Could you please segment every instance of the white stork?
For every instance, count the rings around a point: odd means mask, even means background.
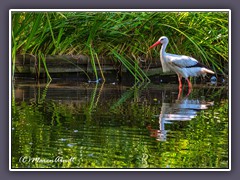
[[[188,78],[188,77],[201,75],[205,76],[207,73],[214,74],[214,72],[202,64],[200,63],[195,59],[191,57],[183,55],[179,55],[167,53],[166,54],[165,50],[169,41],[167,37],[165,36],[161,36],[158,41],[151,46],[150,45],[150,49],[160,44],[162,44],[162,46],[160,52],[160,58],[162,66],[163,72],[174,71],[178,76],[179,86],[179,90],[183,89],[182,88],[182,83],[181,81],[183,76],[186,80],[187,80],[189,89],[189,93],[187,94],[190,94],[192,87],[192,85]]]

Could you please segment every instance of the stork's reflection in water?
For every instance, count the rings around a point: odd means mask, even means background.
[[[188,96],[190,95],[188,93],[184,98],[180,98],[179,94],[178,93],[178,97],[174,103],[165,103],[164,100],[161,107],[161,111],[158,117],[159,117],[159,129],[153,129],[150,125],[146,126],[150,133],[150,136],[156,138],[157,141],[166,141],[167,139],[167,134],[168,130],[165,129],[165,124],[167,124],[171,123],[175,121],[188,121],[192,119],[197,116],[197,112],[201,110],[205,110],[210,106],[211,106],[215,103],[212,101],[207,102],[206,100],[192,99]]]

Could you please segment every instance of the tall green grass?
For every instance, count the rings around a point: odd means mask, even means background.
[[[160,36],[164,35],[169,37],[170,42],[167,51],[172,53],[189,55],[197,59],[212,68],[215,72],[223,74],[228,74],[228,42],[229,32],[228,28],[229,24],[227,12],[12,12],[12,50],[13,70],[16,54],[31,54],[37,56],[40,51],[44,55],[59,55],[66,54],[77,55],[81,54],[89,56],[96,79],[101,76],[105,79],[98,56],[113,59],[119,62],[128,69],[129,72],[135,77],[136,81],[148,81],[149,79],[139,65],[141,59],[148,61],[155,61],[159,59],[159,53],[157,49],[149,52],[148,47],[154,43]],[[43,56],[39,56],[43,59],[37,62],[44,62]],[[96,71],[98,66],[101,71]],[[48,74],[49,79],[51,74]]]

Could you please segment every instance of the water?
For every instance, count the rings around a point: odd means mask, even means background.
[[[29,81],[16,80],[13,86],[12,95],[12,125],[11,130],[12,146],[12,168],[228,168],[228,96],[228,88],[214,85],[194,85],[194,89],[187,98],[185,88],[178,100],[178,84],[163,84],[155,83],[132,86],[114,83],[106,84],[84,83],[73,81],[58,82],[53,81],[49,84],[43,83],[39,84]]]

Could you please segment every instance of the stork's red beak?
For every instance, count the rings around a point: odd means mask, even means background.
[[[159,41],[158,41],[151,46],[148,48],[150,49],[162,43]]]

